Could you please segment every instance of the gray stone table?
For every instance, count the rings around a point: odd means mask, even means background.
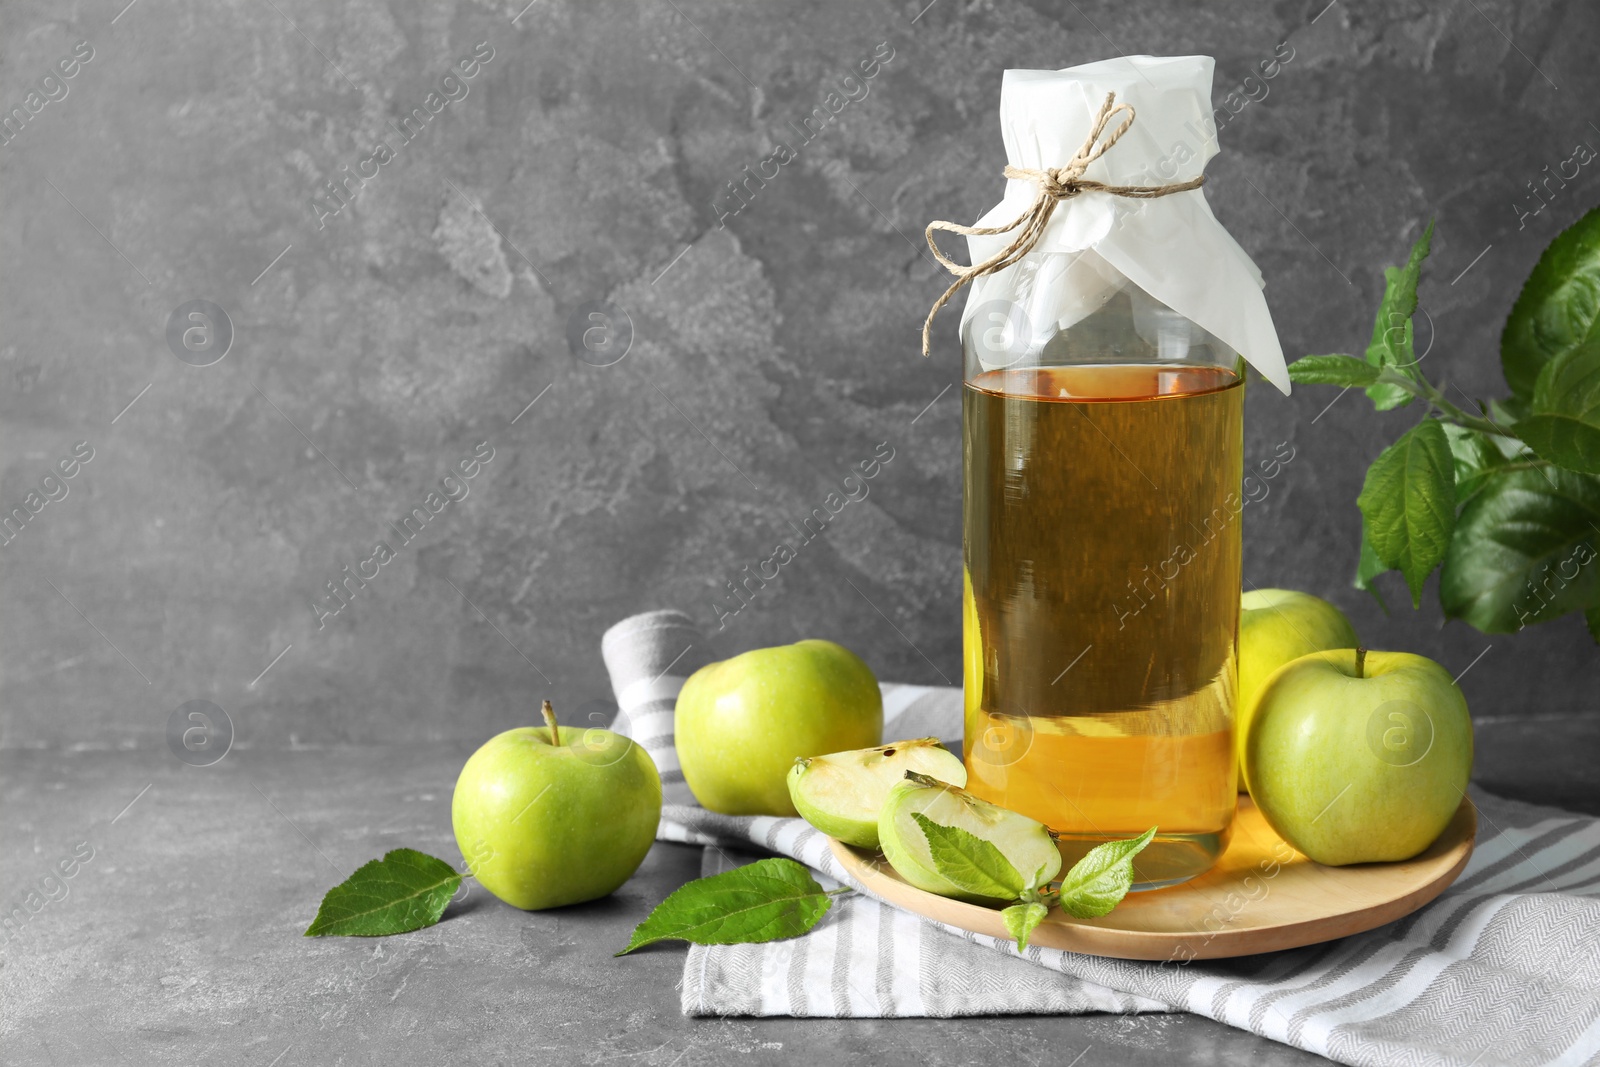
[[[7,1064],[241,1064],[282,1067],[306,1064],[506,1063],[685,1065],[780,1061],[931,1065],[985,1062],[1014,1064],[1079,1063],[1298,1063],[1314,1057],[1193,1016],[1026,1017],[949,1020],[687,1019],[677,1009],[683,947],[659,947],[619,960],[610,955],[655,902],[698,872],[696,849],[658,844],[637,876],[611,899],[548,913],[519,913],[475,889],[434,928],[390,940],[301,938],[324,890],[388,848],[410,846],[455,859],[448,809],[454,778],[469,748],[440,746],[238,750],[208,769],[185,766],[163,750],[0,753],[0,869],[13,926],[0,935],[0,1060]],[[1600,799],[1584,755],[1596,751],[1600,724],[1576,718],[1480,724],[1478,780],[1502,792],[1596,812]],[[74,852],[89,857],[35,913],[23,906],[27,893]]]

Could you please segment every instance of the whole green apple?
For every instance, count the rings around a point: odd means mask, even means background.
[[[1244,743],[1261,689],[1269,676],[1285,664],[1313,652],[1354,647],[1360,642],[1347,617],[1333,604],[1307,593],[1281,589],[1256,589],[1242,594],[1239,639],[1239,672],[1234,734],[1239,791],[1249,791],[1243,760]]]
[[[958,787],[967,784],[965,764],[934,737],[892,742],[882,746],[797,759],[788,773],[787,784],[792,800],[800,815],[823,833],[859,848],[879,849],[878,817],[891,789],[905,778],[906,771],[915,771]]]
[[[542,706],[547,726],[514,728],[490,739],[468,759],[455,785],[451,817],[457,843],[473,874],[484,888],[505,902],[526,910],[542,910],[604,897],[620,887],[639,867],[655,838],[662,802],[661,780],[650,756],[630,739],[602,729],[560,729],[548,700]]]
[[[723,814],[796,816],[785,775],[797,759],[881,744],[883,721],[881,693],[873,673],[862,660],[838,644],[821,640],[804,640],[794,644],[755,650],[702,668],[688,679],[676,700],[675,741],[681,767],[690,790],[704,807]]]
[[[1441,833],[1461,803],[1473,761],[1472,727],[1465,698],[1442,666],[1419,655],[1354,650],[1314,652],[1283,667],[1268,679],[1256,708],[1244,755],[1253,799],[1273,829],[1292,846],[1320,864],[1332,865],[1403,860],[1423,852]]]

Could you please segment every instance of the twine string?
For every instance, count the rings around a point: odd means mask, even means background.
[[[1030,180],[1037,184],[1035,199],[1019,217],[1006,225],[995,227],[966,226],[947,221],[932,221],[925,229],[925,238],[936,259],[957,278],[932,306],[922,329],[922,355],[929,356],[931,328],[936,315],[960,290],[978,278],[1001,271],[1019,262],[1036,246],[1059,203],[1086,192],[1101,192],[1134,199],[1153,199],[1200,187],[1205,180],[1203,175],[1181,182],[1152,186],[1114,185],[1083,177],[1085,170],[1117,143],[1135,121],[1135,109],[1127,103],[1115,103],[1115,92],[1107,94],[1082,145],[1067,164],[1058,168],[1032,169],[1008,165],[1003,172],[1008,179]],[[991,236],[1018,231],[1008,246],[982,262],[967,266],[953,261],[942,252],[933,236],[937,230],[965,236]],[[1123,112],[1126,116],[1108,133],[1112,119]]]

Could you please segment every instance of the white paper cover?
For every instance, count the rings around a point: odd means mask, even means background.
[[[1019,302],[1035,334],[1054,334],[1096,309],[1127,279],[1236,350],[1251,366],[1286,395],[1290,387],[1283,353],[1262,292],[1263,279],[1256,266],[1212,214],[1201,188],[1144,201],[1091,190],[1059,203],[1033,252],[1020,264],[974,281],[962,322],[991,300]],[[1055,71],[1006,70],[999,109],[1009,164],[1034,170],[1066,166],[1082,144],[1108,91],[1137,111],[1135,121],[1114,147],[1088,166],[1084,177],[1116,185],[1158,185],[1195,178],[1219,149],[1209,101],[1215,60],[1205,56],[1166,57],[1128,56]],[[1008,179],[1004,199],[975,224],[984,227],[1003,225],[1023,214],[1038,193],[1035,182]],[[1001,252],[1016,237],[1015,232],[967,238],[973,263]]]

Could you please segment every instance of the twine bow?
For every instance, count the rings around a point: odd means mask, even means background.
[[[1015,221],[1001,227],[969,227],[946,221],[934,221],[925,228],[926,240],[936,259],[957,278],[933,305],[922,330],[922,355],[929,356],[931,327],[936,315],[961,289],[979,277],[1001,271],[1017,263],[1035,247],[1059,203],[1085,192],[1096,191],[1136,199],[1152,199],[1200,187],[1204,180],[1204,175],[1182,182],[1153,186],[1113,185],[1082,177],[1088,166],[1107,152],[1130,128],[1136,116],[1132,105],[1115,102],[1115,92],[1106,96],[1081,147],[1065,166],[1038,170],[1007,165],[1004,171],[1006,178],[1030,180],[1039,186],[1033,203]],[[935,231],[946,231],[965,236],[991,236],[1021,229],[1006,249],[981,262],[967,267],[943,255],[934,238]],[[1112,118],[1125,111],[1127,116],[1110,133],[1106,132]]]

